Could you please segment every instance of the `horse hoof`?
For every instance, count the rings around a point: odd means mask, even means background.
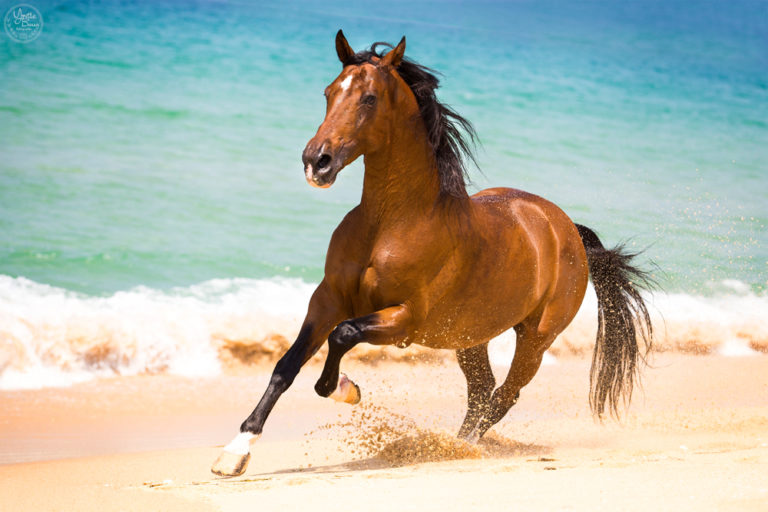
[[[354,405],[358,404],[361,400],[361,394],[360,387],[356,384],[350,380],[350,389],[348,393],[348,399],[344,402]]]
[[[341,374],[339,380],[337,388],[329,397],[337,401],[355,405],[361,401],[361,392],[359,386],[350,380],[345,374]]]
[[[472,445],[476,445],[478,443],[481,436],[480,436],[478,428],[475,428],[471,431],[465,436],[463,438],[466,442]]]
[[[248,465],[250,458],[250,453],[243,455],[239,455],[225,451],[224,450],[211,467],[211,472],[219,476],[228,477],[240,476],[244,473]]]

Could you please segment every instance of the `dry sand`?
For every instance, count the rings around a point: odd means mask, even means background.
[[[658,355],[623,423],[595,424],[587,407],[588,360],[574,359],[543,367],[511,412],[479,446],[467,446],[452,439],[464,412],[465,383],[456,365],[346,364],[343,369],[363,388],[363,404],[353,407],[317,397],[311,389],[320,368],[308,366],[276,407],[242,477],[220,480],[209,473],[209,466],[262,394],[270,372],[205,379],[153,376],[100,380],[63,389],[0,392],[0,510],[102,510],[365,510],[768,510],[768,355],[741,357]]]

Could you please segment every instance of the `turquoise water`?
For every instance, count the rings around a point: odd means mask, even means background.
[[[595,228],[608,244],[626,240],[658,265],[657,278],[668,291],[707,296],[722,290],[722,282],[740,282],[759,295],[768,287],[768,9],[766,2],[429,2],[343,2],[300,2],[33,2],[45,19],[43,34],[31,44],[17,44],[2,34],[0,48],[0,274],[100,297],[141,286],[161,290],[190,286],[212,279],[294,277],[310,283],[320,281],[329,234],[361,194],[362,164],[345,169],[331,190],[312,190],[305,182],[299,155],[324,116],[323,89],[340,70],[332,41],[341,27],[357,50],[377,40],[397,41],[405,33],[410,57],[444,73],[440,97],[473,122],[481,139],[473,189],[508,185],[538,193],[558,203],[577,221]]]
[[[217,374],[227,362],[228,346],[274,345],[274,339],[295,337],[314,284],[321,279],[326,247],[333,228],[360,197],[363,168],[359,162],[344,170],[330,190],[314,190],[305,183],[300,155],[325,115],[324,87],[340,72],[332,38],[341,27],[355,49],[407,35],[409,57],[444,73],[439,97],[475,123],[481,141],[472,189],[513,185],[558,202],[575,220],[595,228],[608,245],[624,240],[634,249],[648,248],[643,257],[666,292],[649,297],[661,349],[689,352],[703,348],[727,355],[755,355],[768,338],[768,109],[768,2],[576,2],[556,1],[464,2],[249,2],[32,2],[45,19],[41,36],[21,45],[0,32],[0,389],[66,385],[93,377],[162,372],[195,376]],[[596,314],[594,294],[590,291],[578,316],[561,338],[587,351],[593,342]],[[492,364],[508,366],[515,342],[509,333],[492,342]]]

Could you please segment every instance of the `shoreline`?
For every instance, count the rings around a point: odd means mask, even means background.
[[[246,367],[272,364],[285,352],[297,335],[314,285],[298,280],[270,279],[219,279],[171,292],[141,287],[105,297],[80,296],[61,289],[0,275],[0,322],[5,326],[0,334],[0,389],[28,389],[43,386],[63,386],[101,376],[157,374],[213,376]],[[768,325],[763,320],[768,310],[768,296],[753,294],[734,286],[731,295],[706,297],[681,294],[654,294],[647,297],[655,331],[655,349],[661,353],[743,355],[768,352]],[[590,289],[575,319],[547,351],[550,356],[560,359],[590,357],[597,328],[596,298]],[[351,351],[344,360],[375,364],[391,361],[438,362],[453,360],[453,354],[411,345],[408,349],[360,345]],[[515,336],[511,329],[491,342],[491,359],[502,364],[512,358]]]

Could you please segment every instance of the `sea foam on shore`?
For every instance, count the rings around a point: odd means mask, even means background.
[[[67,385],[97,377],[159,373],[194,376],[215,375],[232,367],[274,362],[287,348],[296,335],[315,285],[296,279],[216,279],[193,286],[162,291],[142,286],[103,297],[87,296],[20,278],[0,276],[0,389],[20,389]],[[723,285],[728,292],[706,297],[675,293],[649,296],[656,337],[655,350],[702,354],[715,353],[733,357],[768,352],[768,297],[750,292],[735,281]],[[596,331],[596,300],[591,287],[576,318],[550,349],[544,363],[554,363],[557,358],[590,355]],[[452,359],[451,351],[436,351],[416,346],[403,349],[362,345],[353,350],[347,357],[374,364],[387,359],[416,363]],[[507,366],[514,353],[514,332],[509,330],[491,343],[491,359],[495,366]]]

